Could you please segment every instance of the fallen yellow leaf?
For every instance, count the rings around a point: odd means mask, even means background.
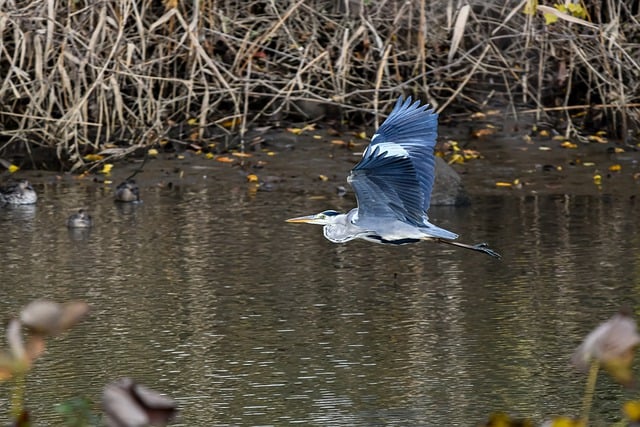
[[[109,174],[113,167],[113,164],[107,164],[109,163],[105,164],[104,164],[102,169],[98,172],[104,174]]]
[[[226,156],[220,156],[222,157],[217,157],[215,160],[219,162],[226,163],[230,163],[234,162],[234,159]]]
[[[296,135],[300,135],[302,133],[306,131],[315,130],[315,124],[314,124],[305,125],[305,126],[301,128],[287,128],[286,130]]]
[[[599,135],[589,135],[588,138],[589,141],[591,141],[599,143],[607,143],[607,139]]]
[[[241,119],[239,118],[234,118],[227,120],[223,121],[220,125],[225,128],[232,128],[238,125],[241,121]]]
[[[601,184],[602,178],[600,174],[596,173],[593,177],[594,184],[599,185]]]
[[[248,182],[254,183],[259,181],[258,176],[255,174],[250,174],[246,176],[248,177],[247,178]]]
[[[9,173],[13,173],[17,172],[20,168],[16,165],[12,164],[11,163],[8,169]]]
[[[313,135],[313,139],[319,140],[322,139],[322,136],[318,135]]]
[[[461,155],[456,153],[452,155],[450,161],[449,159],[448,164],[452,164],[456,163],[459,164],[463,164],[464,162],[464,157]]]
[[[569,141],[565,141],[561,143],[561,147],[569,149],[575,149],[578,147],[577,144],[573,143]]]
[[[157,149],[153,148],[152,148],[148,150],[148,155],[153,156],[157,156],[159,152],[158,151]]]
[[[608,167],[609,171],[614,172],[618,172],[622,169],[620,164],[615,164]]]
[[[513,184],[509,182],[497,182],[495,183],[496,187],[512,187]]]
[[[484,119],[486,116],[486,114],[482,112],[476,112],[472,114],[471,114],[470,118],[473,119]]]
[[[187,120],[187,122],[190,126],[194,126],[198,124],[198,119],[196,118],[191,118]]]
[[[329,179],[326,175],[322,175],[322,174],[318,176],[321,181],[328,181]]]
[[[231,154],[236,157],[247,158],[252,157],[252,155],[247,153],[239,152],[232,152]]]
[[[205,154],[205,158],[209,159],[213,159],[215,157],[213,153],[209,152]]]
[[[548,137],[550,134],[548,130],[547,130],[544,129],[539,132],[539,136],[546,137]]]
[[[362,131],[355,134],[356,137],[360,139],[367,139],[367,137],[366,132]]]
[[[88,154],[83,157],[83,159],[86,161],[92,162],[102,160],[104,157],[102,155],[96,154]]]

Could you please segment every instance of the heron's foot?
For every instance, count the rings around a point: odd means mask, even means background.
[[[488,244],[484,242],[483,243],[479,243],[472,246],[473,249],[487,254],[493,257],[500,259],[501,255],[498,253],[489,248]]]

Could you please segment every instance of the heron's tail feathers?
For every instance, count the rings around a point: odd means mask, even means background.
[[[421,231],[425,234],[424,239],[429,240],[434,238],[438,238],[450,240],[458,239],[458,235],[454,233],[429,223],[426,227],[421,227]]]

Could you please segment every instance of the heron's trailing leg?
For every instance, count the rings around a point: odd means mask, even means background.
[[[489,248],[487,243],[482,243],[471,245],[453,241],[442,239],[437,239],[437,242],[451,245],[476,251],[482,252],[493,257],[497,258],[501,258],[501,255]]]

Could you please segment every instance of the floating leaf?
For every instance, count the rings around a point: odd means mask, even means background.
[[[593,162],[582,162],[583,166],[590,167],[595,166],[595,163]]]
[[[548,137],[550,134],[548,130],[544,129],[539,132],[539,136],[544,137]]]
[[[267,154],[269,156],[275,156],[276,154],[276,152],[272,151],[268,151]]]
[[[205,154],[205,158],[209,159],[213,159],[215,157],[213,153],[209,152]]]
[[[259,180],[257,175],[255,174],[251,174],[247,175],[247,181],[253,183],[257,183]]]
[[[9,173],[13,173],[17,172],[20,168],[17,166],[13,164],[10,164],[8,168]]]
[[[557,141],[564,141],[565,139],[566,138],[562,135],[554,135],[552,138],[552,140]]]
[[[614,149],[614,153],[620,154],[618,153],[623,153],[626,151],[623,148],[619,147],[615,147]]]
[[[248,153],[240,152],[232,152],[231,154],[236,157],[244,158],[248,158],[253,156],[252,155]]]
[[[153,148],[152,148],[148,150],[148,155],[151,156],[157,156],[159,153],[157,149]]]
[[[216,161],[224,163],[233,163],[235,160],[233,158],[225,156],[220,156],[215,159]]]
[[[617,172],[621,171],[622,168],[620,164],[616,164],[609,166],[608,170],[612,172]]]
[[[331,140],[330,143],[336,145],[346,145],[346,142],[342,140],[334,139],[335,140]]]
[[[495,183],[496,187],[512,187],[512,183],[508,182],[502,182],[500,181]]]
[[[317,177],[322,181],[327,181],[330,179],[325,175],[321,174]]]
[[[322,139],[322,136],[320,135],[313,135],[313,139],[320,140]]]
[[[486,114],[482,112],[476,112],[472,114],[471,114],[470,118],[473,119],[482,119],[486,118]]]
[[[541,146],[537,148],[541,151],[551,151],[551,148],[546,146]]]

